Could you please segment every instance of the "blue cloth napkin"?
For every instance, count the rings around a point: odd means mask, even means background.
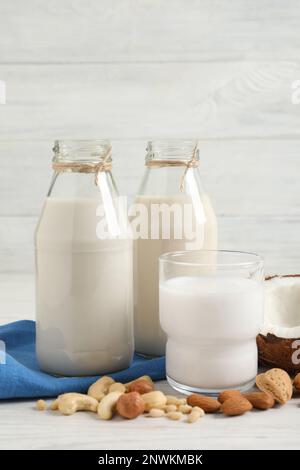
[[[86,377],[55,377],[42,372],[39,368],[35,352],[35,322],[25,320],[8,324],[0,327],[0,339],[5,343],[6,351],[6,362],[4,365],[0,355],[0,399],[38,397],[53,397],[63,393],[73,391],[85,393],[90,385],[97,380],[100,376]],[[142,375],[149,375],[154,380],[160,380],[165,378],[165,358],[163,357],[152,359],[147,359],[135,356],[130,368],[109,375],[117,381],[126,383]]]

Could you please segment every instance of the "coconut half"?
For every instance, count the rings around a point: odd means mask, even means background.
[[[269,366],[282,368],[290,372],[296,371],[300,371],[300,275],[295,275],[273,276],[266,278],[265,285],[265,308],[263,328],[257,338],[259,360],[261,364]]]

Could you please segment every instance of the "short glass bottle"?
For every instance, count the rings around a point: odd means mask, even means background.
[[[126,224],[127,214],[120,213],[117,189],[111,173],[112,160],[110,141],[101,140],[97,141],[56,141],[54,148],[53,168],[54,173],[48,194],[41,213],[35,235],[36,269],[36,347],[38,360],[41,368],[47,372],[62,375],[93,375],[116,371],[128,367],[132,359],[133,351],[132,249],[132,241],[128,235],[128,228]]]

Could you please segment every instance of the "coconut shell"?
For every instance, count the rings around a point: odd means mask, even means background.
[[[272,334],[268,334],[265,336],[260,333],[257,337],[258,356],[260,365],[275,367],[283,369],[290,373],[295,373],[300,371],[300,364],[297,365],[292,362],[292,355],[296,350],[292,348],[292,344],[297,338],[294,339],[290,338],[281,338],[276,336]]]
[[[266,336],[261,334],[257,335],[257,342],[259,363],[264,366],[281,368],[290,373],[296,373],[300,371],[300,364],[294,364],[292,360],[292,356],[297,350],[291,347],[295,340],[300,340],[300,338],[285,338],[277,337],[276,335],[268,333]],[[293,274],[291,275],[278,275],[266,276],[266,281],[278,277],[300,277],[300,274]]]

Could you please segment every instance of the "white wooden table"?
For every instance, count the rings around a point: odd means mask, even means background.
[[[40,412],[35,409],[35,400],[0,401],[0,449],[152,449],[300,449],[300,398],[291,401],[284,406],[266,411],[254,411],[241,417],[227,418],[220,415],[207,415],[196,424],[190,425],[184,422],[175,422],[165,419],[152,419],[141,417],[132,421],[117,419],[107,422],[100,421],[94,413],[78,413],[67,418],[51,411]],[[0,324],[21,319],[32,319],[34,314],[33,292],[34,288],[32,276],[0,274]],[[166,382],[160,382],[157,388],[172,393]]]

